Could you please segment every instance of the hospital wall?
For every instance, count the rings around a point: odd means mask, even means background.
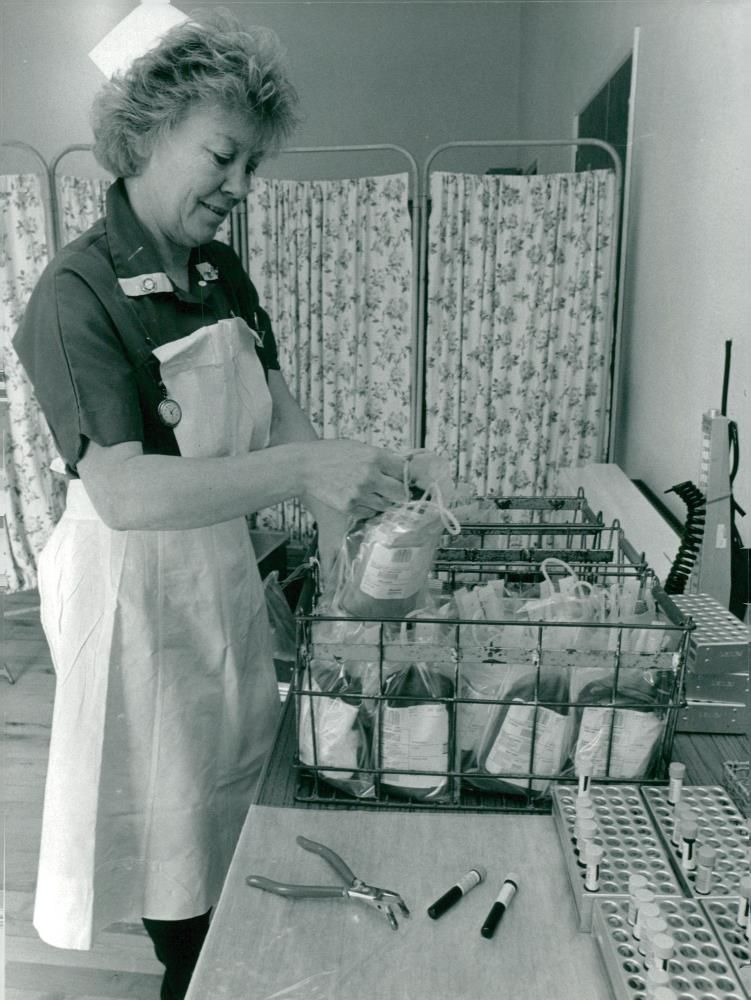
[[[613,459],[633,478],[643,479],[658,496],[678,482],[699,477],[702,412],[721,405],[725,339],[733,340],[728,414],[739,426],[741,462],[733,493],[749,516],[738,523],[746,545],[751,539],[751,342],[751,116],[748,109],[751,90],[751,5],[744,0],[707,3],[690,0],[649,2],[526,4],[523,11],[520,93],[520,130],[526,135],[573,135],[574,115],[584,107],[630,52],[635,26],[640,27],[636,73],[635,116],[624,299],[621,380]],[[664,500],[683,519],[686,507],[672,494]]]
[[[220,0],[175,0],[175,6],[188,13],[213,7],[227,7],[245,24],[262,24],[276,31],[286,49],[292,77],[300,95],[303,121],[293,140],[299,146],[389,143],[406,147],[420,164],[432,148],[451,140],[514,136],[517,132],[520,8],[516,3],[468,5],[459,3],[296,3],[280,2],[223,4]],[[86,53],[135,6],[135,0],[56,0],[28,0],[4,6],[0,15],[2,30],[0,109],[4,136],[29,142],[48,158],[71,144],[91,141],[87,109],[103,78]],[[404,159],[368,154],[367,160],[318,157],[309,161],[316,176],[338,176],[406,169]],[[462,158],[460,168],[481,171],[500,162],[484,153]],[[295,176],[302,171],[300,159],[287,157],[263,171]]]

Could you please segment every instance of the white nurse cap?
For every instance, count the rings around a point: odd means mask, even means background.
[[[170,28],[190,20],[188,15],[173,7],[169,0],[141,0],[140,4],[117,25],[89,52],[89,56],[105,76],[109,77],[126,70],[133,60],[143,55],[158,44],[162,37]]]

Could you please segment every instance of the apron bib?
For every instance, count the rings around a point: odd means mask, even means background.
[[[264,594],[244,517],[199,529],[171,531],[112,531],[99,519],[80,481],[71,482],[65,512],[40,557],[39,572],[42,623],[50,648],[57,677],[33,925],[45,942],[62,948],[90,949],[95,931],[116,921],[177,920],[202,914],[216,903],[265,756],[271,744],[280,708]],[[155,350],[169,396],[180,404],[183,416],[175,431],[183,457],[212,457],[239,454],[268,446],[272,404],[252,332],[241,319],[224,320]]]

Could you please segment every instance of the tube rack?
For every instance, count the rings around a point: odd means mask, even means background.
[[[748,997],[707,915],[697,900],[664,898],[657,898],[661,913],[668,923],[669,932],[676,942],[674,954],[668,964],[669,984],[682,1000],[744,1000]],[[614,996],[618,1000],[646,1000],[646,982],[644,965],[627,920],[628,899],[599,899],[594,905],[592,928]]]
[[[683,785],[680,800],[689,804],[698,828],[696,848],[710,846],[716,850],[716,861],[714,870],[712,892],[707,896],[698,895],[700,899],[737,895],[741,876],[748,871],[749,839],[745,820],[722,786],[687,786]],[[695,873],[682,870],[679,849],[670,842],[674,827],[674,808],[669,804],[666,787],[648,787],[642,792],[650,814],[685,892],[690,896],[695,896]]]
[[[650,819],[636,785],[591,785],[590,797],[599,831],[594,839],[604,850],[600,871],[600,890],[594,894],[584,888],[585,869],[578,864],[574,841],[574,823],[576,812],[577,788],[569,785],[559,785],[554,788],[552,809],[579,918],[579,927],[583,932],[591,929],[594,903],[603,898],[628,896],[628,883],[630,875],[637,872],[647,878],[649,888],[658,896],[681,896],[682,892]]]

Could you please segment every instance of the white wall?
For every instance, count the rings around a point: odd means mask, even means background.
[[[520,129],[528,135],[551,134],[573,135],[573,115],[582,109],[629,52],[635,26],[640,26],[630,216],[624,296],[623,369],[614,460],[633,478],[643,479],[658,495],[680,481],[698,478],[702,411],[720,406],[725,339],[734,341],[728,415],[739,424],[741,463],[734,493],[751,518],[751,84],[751,4],[745,0],[591,3],[574,1],[557,4],[527,3],[523,11],[520,95]],[[673,494],[665,499],[681,518],[686,513],[682,503]],[[751,538],[751,524],[738,523],[745,541]]]
[[[451,140],[513,137],[517,133],[520,4],[374,2],[315,3],[271,1],[265,3],[175,0],[174,5],[185,12],[226,5],[242,22],[262,24],[276,30],[286,49],[292,77],[300,94],[304,123],[294,138],[294,145],[389,143],[405,146],[421,163],[431,148]],[[0,0],[0,116],[3,138],[21,139],[35,146],[48,159],[72,143],[91,142],[87,108],[102,79],[86,53],[135,6],[135,0],[55,0]],[[465,157],[459,165],[465,170],[509,163],[487,152]],[[403,168],[403,160],[371,160],[365,171],[357,160],[362,173]],[[315,175],[337,174],[342,167],[316,159]],[[291,161],[283,163],[285,175],[292,176]]]

